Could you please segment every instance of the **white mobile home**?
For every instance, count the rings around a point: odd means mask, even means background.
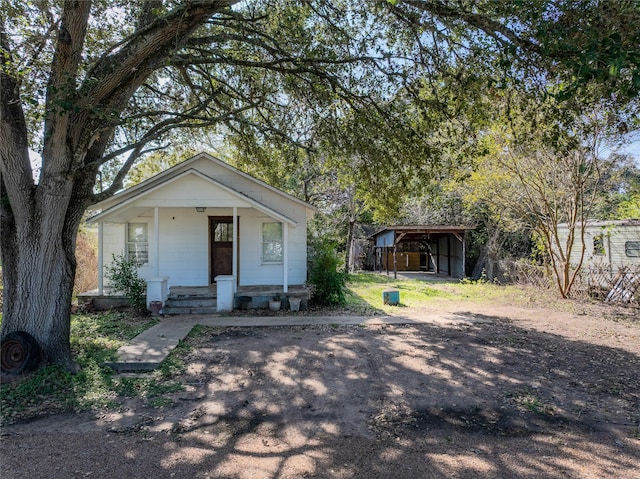
[[[302,285],[306,282],[307,262],[307,222],[315,212],[314,207],[234,168],[226,163],[205,153],[201,153],[133,187],[127,189],[92,207],[95,214],[90,221],[99,225],[99,295],[107,285],[103,269],[112,261],[112,256],[124,254],[140,263],[139,274],[148,284],[148,301],[165,301],[167,288],[174,286],[208,286],[224,280],[234,292],[241,286],[278,285],[286,293],[291,285]]]
[[[640,220],[636,219],[626,220],[591,220],[587,222],[584,232],[585,252],[583,267],[588,267],[592,265],[603,266],[608,266],[611,272],[623,267],[640,265]],[[576,242],[570,260],[571,264],[578,264],[581,246],[579,240],[581,231],[576,231]],[[565,242],[569,232],[568,226],[563,224],[558,226],[561,244]]]

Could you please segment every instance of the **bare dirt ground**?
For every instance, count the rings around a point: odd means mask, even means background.
[[[1,478],[303,478],[640,478],[640,321],[637,310],[575,303],[566,311],[543,307],[534,299],[531,305],[448,303],[401,313],[426,315],[445,310],[485,321],[403,326],[360,327],[316,326],[209,329],[192,341],[183,380],[186,390],[175,394],[170,405],[153,409],[139,400],[129,400],[120,410],[57,415],[2,428]]]

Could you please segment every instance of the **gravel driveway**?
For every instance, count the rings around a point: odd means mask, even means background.
[[[640,478],[640,325],[631,313],[624,321],[601,318],[597,312],[572,314],[533,309],[487,307],[458,312],[485,322],[400,326],[312,326],[205,329],[202,335],[189,340],[194,347],[187,353],[188,368],[182,379],[186,389],[170,397],[168,406],[153,409],[140,400],[129,400],[118,410],[52,416],[2,428],[1,478],[304,478],[556,478]]]

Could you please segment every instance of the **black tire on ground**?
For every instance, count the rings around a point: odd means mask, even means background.
[[[18,375],[30,372],[36,369],[41,360],[41,349],[35,338],[28,333],[21,331],[17,331],[8,334],[2,339],[1,344],[0,364],[2,374],[11,376]]]

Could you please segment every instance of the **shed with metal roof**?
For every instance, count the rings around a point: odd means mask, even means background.
[[[424,225],[396,225],[382,228],[372,235],[375,260],[374,268],[379,271],[395,272],[400,271],[415,271],[430,272],[461,278],[465,276],[465,232],[474,228],[467,226]]]

